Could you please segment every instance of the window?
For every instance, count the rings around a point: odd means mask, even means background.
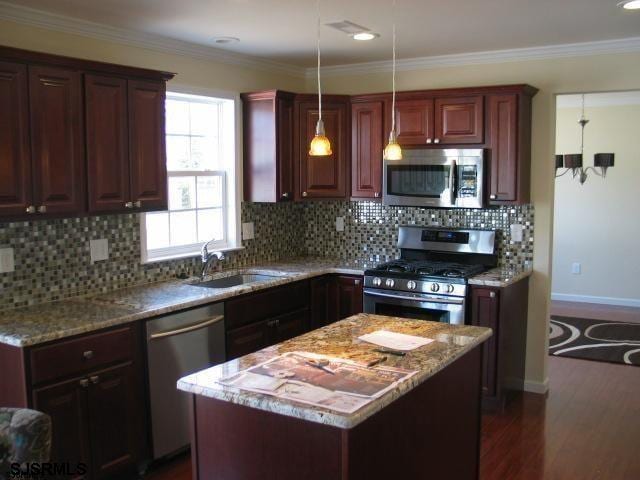
[[[238,247],[238,205],[236,183],[235,100],[175,93],[168,93],[166,103],[166,138],[168,181],[168,211],[145,214],[141,223],[143,262],[198,255],[203,244],[210,241],[212,248],[223,249]]]

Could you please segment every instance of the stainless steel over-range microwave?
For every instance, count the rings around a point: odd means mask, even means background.
[[[403,160],[385,160],[383,172],[383,203],[387,205],[453,208],[480,208],[484,206],[484,151],[480,149],[431,149],[427,150],[406,150]]]

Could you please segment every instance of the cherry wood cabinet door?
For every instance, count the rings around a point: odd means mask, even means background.
[[[294,201],[294,196],[295,184],[294,151],[293,147],[294,141],[294,105],[293,96],[283,96],[277,98],[276,104],[277,120],[276,125],[277,147],[277,187],[276,196],[278,201]]]
[[[138,406],[141,400],[138,396],[139,389],[134,380],[134,368],[132,364],[125,364],[94,373],[88,376],[89,384],[88,391],[89,423],[92,461],[93,478],[103,478],[108,477],[129,467],[133,467],[138,458],[139,445],[137,443],[139,424],[139,419],[142,414]]]
[[[352,189],[351,196],[359,198],[380,198],[382,189],[382,173],[384,141],[383,120],[384,102],[378,102],[356,103],[352,104]]]
[[[497,380],[498,376],[497,367],[497,344],[499,336],[498,328],[499,322],[499,291],[494,289],[473,287],[471,291],[471,325],[486,327],[493,329],[493,335],[487,340],[483,346],[483,359],[482,388],[484,396],[493,397],[497,396]]]
[[[349,155],[348,146],[349,131],[348,100],[343,102],[333,101],[323,102],[322,113],[326,134],[331,143],[332,155],[326,156],[309,156],[309,145],[315,134],[315,130],[318,119],[318,102],[302,102],[298,104],[297,113],[297,149],[299,161],[298,198],[306,199],[319,198],[346,198],[348,194]]]
[[[65,382],[34,389],[33,394],[33,408],[49,415],[52,421],[52,439],[51,462],[69,462],[71,468],[79,474],[70,478],[86,478],[82,473],[79,463],[84,465],[85,473],[88,473],[90,454],[87,393],[88,383],[87,378],[76,378]]]
[[[39,214],[48,213],[80,213],[86,210],[85,197],[84,152],[81,77],[79,72],[65,69],[49,67],[29,67],[30,116],[31,120],[31,141],[34,188],[34,200]]]
[[[166,87],[164,82],[154,82],[130,80],[128,84],[129,132],[129,155],[131,178],[131,198],[136,208],[144,210],[166,210],[168,206],[167,199],[167,173],[165,139],[165,105]]]
[[[304,333],[307,329],[309,314],[309,310],[305,308],[281,316],[271,321],[271,327],[274,331],[275,335],[273,335],[270,343],[279,343],[295,337]]]
[[[356,276],[339,276],[337,280],[338,284],[338,320],[343,319],[355,314],[362,313],[363,309],[363,281],[362,277]]]
[[[396,100],[396,106],[395,110],[396,116],[396,129],[398,142],[401,146],[412,145],[416,145],[420,146],[432,143],[434,136],[434,104],[433,99],[408,99],[406,100]],[[387,117],[385,132],[390,131],[391,125],[391,117],[390,113]]]
[[[488,97],[490,141],[489,161],[490,171],[489,192],[490,202],[518,202],[518,195],[519,175],[523,175],[519,167],[518,126],[518,94],[505,94],[503,95],[492,95]]]
[[[335,276],[330,275],[310,279],[310,330],[316,329],[334,322],[338,320],[337,285],[337,280]]]
[[[435,134],[434,143],[439,144],[482,144],[484,139],[484,119],[483,105],[484,97],[480,95],[478,96],[462,97],[440,98],[435,98]]]
[[[227,361],[252,353],[265,347],[270,343],[270,327],[267,321],[260,321],[239,328],[235,328],[227,331],[226,336],[226,345]]]
[[[9,215],[23,215],[32,203],[31,156],[29,140],[29,115],[27,67],[21,64],[0,62],[0,128],[0,216]]]
[[[89,211],[93,212],[126,210],[125,204],[130,201],[130,186],[127,117],[127,80],[119,78],[91,75],[85,75],[85,104],[88,188]]]

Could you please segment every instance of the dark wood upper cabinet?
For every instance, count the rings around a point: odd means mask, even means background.
[[[493,205],[526,204],[530,202],[531,135],[531,98],[533,94],[530,88],[518,93],[508,93],[491,95],[487,96],[489,143],[488,148],[489,178],[489,202]]]
[[[20,64],[0,61],[0,104],[2,111],[0,115],[0,215],[23,215],[32,202],[31,156],[29,138],[29,116],[27,67]]]
[[[131,176],[131,197],[135,208],[146,210],[164,210],[168,208],[167,189],[167,176],[165,134],[165,105],[166,87],[164,82],[157,82],[130,80],[128,84],[129,128],[129,156]]]
[[[351,108],[352,116],[351,122],[352,128],[352,148],[351,152],[352,166],[352,185],[351,196],[359,198],[380,198],[382,190],[382,173],[384,140],[383,123],[384,101],[353,103]]]
[[[483,104],[484,98],[481,94],[476,96],[462,97],[447,97],[435,99],[435,125],[434,144],[482,144],[484,140],[483,109]]]
[[[294,94],[282,91],[271,90],[271,91],[243,94],[244,156],[244,200],[254,202],[269,202],[292,201],[294,197],[294,159],[293,148],[294,126]]]
[[[52,67],[29,67],[29,80],[32,160],[34,188],[34,202],[38,213],[80,213],[86,210],[85,191],[84,154],[81,74],[77,71]]]
[[[398,143],[402,146],[419,146],[430,144],[434,136],[434,101],[430,98],[424,98],[420,99],[397,99],[395,111],[396,113],[396,130]],[[391,104],[389,101],[388,113],[386,121],[385,133],[391,130]]]
[[[303,95],[296,99],[296,115],[294,128],[296,132],[295,153],[298,160],[296,164],[297,170],[296,178],[297,184],[296,198],[301,199],[328,198],[344,198],[348,196],[350,157],[349,141],[350,133],[349,97],[341,96],[323,96],[322,115],[327,137],[331,141],[332,155],[326,156],[309,156],[309,145],[315,134],[315,130],[318,119],[318,104],[316,95]]]
[[[122,210],[126,208],[127,202],[131,202],[130,195],[130,182],[128,142],[127,81],[121,78],[90,75],[85,75],[85,106],[89,211],[94,212]]]

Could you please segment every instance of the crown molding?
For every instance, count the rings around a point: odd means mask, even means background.
[[[396,67],[397,71],[412,71],[446,67],[514,62],[609,54],[630,53],[640,52],[640,36],[620,39],[592,42],[566,44],[536,47],[467,53],[402,59],[397,61]],[[392,68],[391,60],[322,67],[322,76],[341,76],[390,72]],[[315,76],[315,68],[308,68],[305,75],[309,78]]]
[[[61,32],[67,33],[139,47],[161,52],[192,57],[198,59],[212,61],[277,73],[287,74],[296,77],[304,77],[306,73],[305,68],[236,53],[161,36],[119,28],[30,8],[0,1],[0,19]]]
[[[601,107],[620,106],[640,105],[640,91],[625,91],[621,92],[585,93],[585,108]],[[556,102],[557,108],[580,108],[582,105],[582,94],[563,94],[556,97]]]

